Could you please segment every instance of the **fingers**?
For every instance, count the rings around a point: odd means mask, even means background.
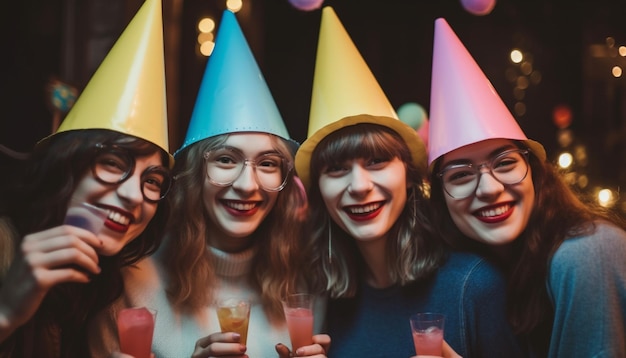
[[[281,343],[278,343],[275,347],[276,351],[278,354],[279,358],[288,358],[292,357],[291,353],[288,347]]]
[[[59,268],[64,268],[70,265],[75,265],[89,273],[93,274],[97,274],[101,271],[98,265],[98,257],[93,245],[101,245],[101,241],[88,231],[82,229],[69,226],[61,226],[26,236],[21,246],[22,252],[24,259],[28,264],[35,271],[39,269],[48,270]],[[77,275],[73,275],[68,276],[62,276],[70,279]],[[71,272],[65,271],[66,274]]]
[[[239,343],[240,339],[240,335],[232,332],[225,333],[215,333],[197,340],[192,358],[219,357],[246,357],[245,353],[248,347]]]
[[[324,352],[328,352],[329,348],[330,348],[331,340],[330,336],[327,334],[319,334],[313,336],[313,343],[319,344],[322,348],[323,348]]]
[[[447,343],[444,339],[443,344],[443,357],[448,358],[462,358],[459,354],[454,351]]]

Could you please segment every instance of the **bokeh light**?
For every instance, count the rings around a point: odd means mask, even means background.
[[[399,107],[397,110],[397,114],[400,120],[410,126],[415,130],[419,130],[427,119],[427,114],[425,109],[420,104],[413,102],[407,102]]]
[[[289,3],[294,7],[300,10],[306,11],[310,11],[315,10],[320,8],[323,2],[323,0],[289,0]]]
[[[465,10],[474,15],[481,16],[487,15],[487,14],[491,13],[496,4],[496,0],[461,0],[460,2]]]
[[[510,54],[510,58],[513,63],[518,63],[522,62],[524,56],[523,55],[521,51],[517,49],[513,49]]]
[[[573,157],[571,153],[566,152],[561,154],[560,154],[558,158],[558,164],[560,168],[566,169],[570,167],[573,163]]]

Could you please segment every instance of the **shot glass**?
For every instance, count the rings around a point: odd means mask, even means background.
[[[292,352],[295,352],[298,348],[312,344],[314,321],[314,316],[313,311],[315,299],[315,295],[304,293],[289,294],[282,302],[286,321],[292,346]]]
[[[96,235],[100,233],[104,226],[104,222],[109,214],[104,210],[88,203],[82,202],[80,203],[72,203],[68,209],[64,220],[64,224],[79,227],[90,231]]]
[[[419,355],[442,356],[443,342],[443,338],[445,318],[444,314],[434,313],[419,313],[414,315],[410,316],[410,323],[416,354]]]
[[[150,358],[152,342],[157,311],[144,307],[135,307],[123,309],[117,314],[117,324],[120,347],[121,352],[132,356],[136,358]]]
[[[234,332],[240,334],[240,343],[246,346],[250,312],[250,303],[249,299],[234,297],[223,299],[218,302],[217,310],[217,314],[221,330],[221,332]]]

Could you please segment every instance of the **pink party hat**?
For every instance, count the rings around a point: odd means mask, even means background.
[[[546,158],[545,150],[539,143],[528,139],[483,72],[448,24],[442,17],[435,21],[431,91],[428,162],[429,166],[439,157],[451,151],[470,144],[493,138],[501,138],[524,141],[537,156],[543,160]]]
[[[282,138],[295,149],[298,144],[291,140],[281,115],[249,46],[233,12],[225,10],[222,17],[213,52],[207,63],[183,145],[175,154],[194,143],[213,136],[229,133],[244,132],[259,132],[272,134]]]

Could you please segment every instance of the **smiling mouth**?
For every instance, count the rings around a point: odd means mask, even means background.
[[[112,209],[107,209],[107,219],[112,221],[117,224],[125,226],[129,226],[131,219],[127,216],[115,211],[111,210]]]
[[[379,209],[383,204],[382,202],[376,202],[378,203],[373,203],[365,205],[359,206],[350,206],[345,208],[345,210],[348,214],[355,215],[367,215]]]
[[[477,212],[477,216],[484,217],[489,217],[498,216],[503,214],[508,211],[511,207],[510,203],[499,207],[486,210],[484,210]]]
[[[257,202],[250,202],[232,201],[224,200],[223,202],[225,206],[231,209],[238,211],[249,211],[254,209],[260,204]]]
[[[505,203],[498,206],[493,206],[489,208],[476,211],[474,214],[478,219],[484,222],[490,223],[494,223],[502,221],[507,219],[512,213],[513,205],[510,203]]]

